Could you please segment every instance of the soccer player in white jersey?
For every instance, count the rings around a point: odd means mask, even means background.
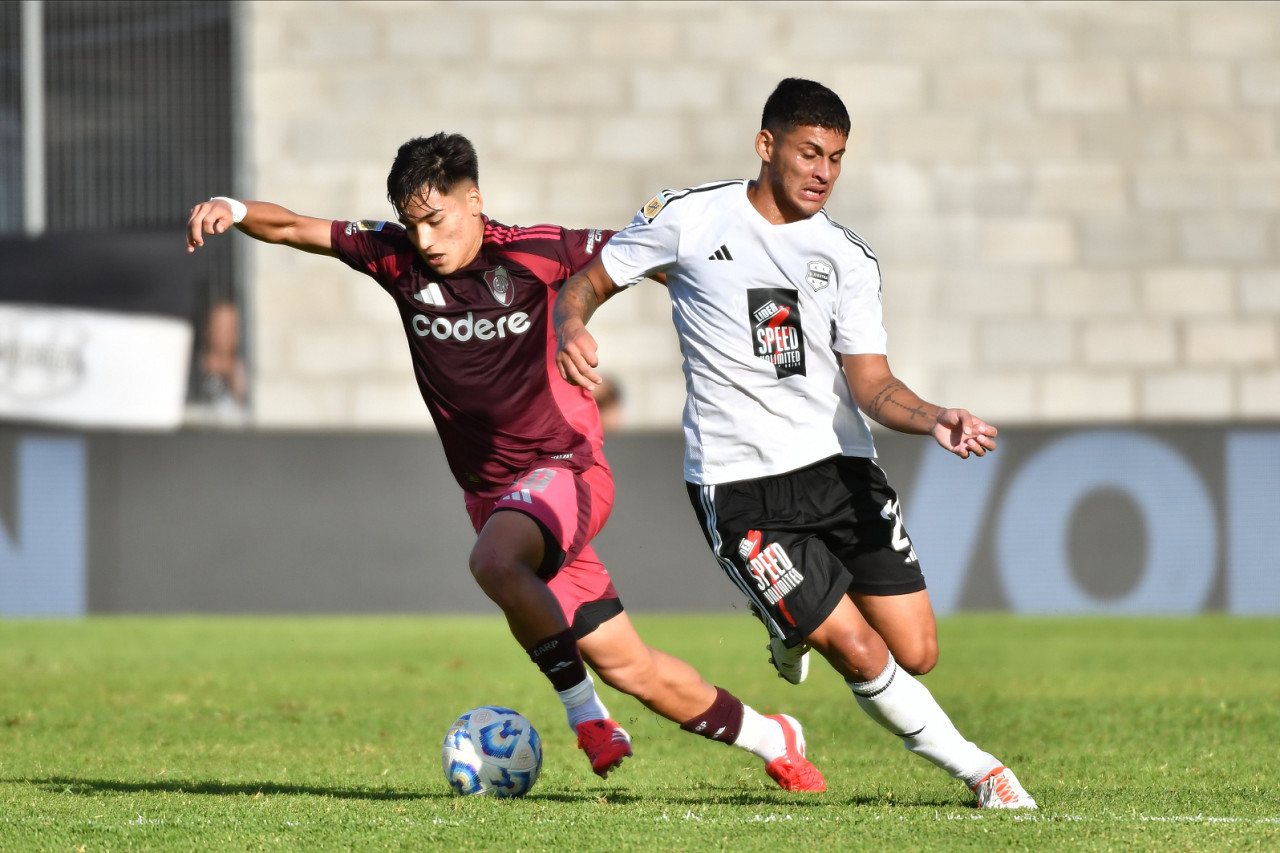
[[[770,630],[772,656],[781,676],[797,684],[805,676],[808,647],[815,648],[843,676],[862,709],[908,748],[967,784],[985,808],[1036,808],[1010,769],[963,737],[924,685],[914,677],[932,669],[937,659],[936,624],[919,562],[901,521],[898,499],[876,462],[872,436],[862,413],[897,431],[931,436],[945,449],[963,458],[995,450],[996,429],[964,409],[944,408],[924,401],[893,375],[888,365],[878,264],[866,243],[823,211],[838,176],[851,122],[837,94],[813,81],[790,78],[781,82],[766,102],[755,148],[762,161],[758,179],[713,183],[655,196],[588,266],[566,282],[556,300],[557,365],[564,378],[585,388],[599,382],[597,345],[584,325],[601,302],[652,273],[666,274],[687,384],[685,477],[693,506],[716,558]]]

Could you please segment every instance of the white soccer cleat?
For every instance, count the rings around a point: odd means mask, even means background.
[[[1035,800],[1024,790],[1011,770],[1002,766],[991,772],[972,789],[977,796],[979,808],[1017,809],[1038,809]]]
[[[780,677],[793,684],[798,684],[804,681],[808,674],[809,664],[808,654],[810,648],[805,642],[791,648],[786,647],[784,641],[779,638],[771,636],[769,645],[770,655],[770,661],[775,667]]]

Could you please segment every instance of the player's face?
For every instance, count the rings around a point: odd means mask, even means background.
[[[816,214],[826,203],[840,172],[847,141],[846,135],[828,128],[801,126],[780,137],[775,137],[770,130],[760,130],[757,139],[757,150],[764,164],[762,175],[781,222],[793,222]]]
[[[426,194],[417,196],[406,205],[399,218],[408,238],[432,271],[441,276],[448,276],[470,263],[478,254],[483,238],[482,200],[477,186],[471,184],[457,186],[446,195],[433,190]]]

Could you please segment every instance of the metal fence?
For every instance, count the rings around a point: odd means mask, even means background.
[[[215,193],[234,193],[235,120],[234,3],[222,0],[58,0],[51,2],[6,0],[0,4],[0,172],[0,234],[138,230],[172,230],[176,242],[193,203]],[[207,342],[209,317],[231,307],[239,325],[241,299],[235,241],[215,241],[191,259],[198,267],[197,351],[193,359],[192,394],[195,401],[218,390],[202,376],[200,355]],[[29,85],[32,73],[43,77],[42,86]],[[37,131],[34,149],[30,132]]]
[[[21,79],[21,4],[15,0],[0,1],[0,233],[20,233],[23,226],[23,157]]]

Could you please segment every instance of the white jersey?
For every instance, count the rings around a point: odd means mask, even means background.
[[[749,203],[745,179],[662,193],[643,207],[630,225],[605,244],[600,258],[615,283],[629,287],[654,272],[665,272],[682,353],[687,395],[683,418],[686,480],[703,486],[783,474],[835,455],[875,457],[871,431],[853,401],[838,354],[886,354],[878,263],[863,241],[821,212],[800,222],[772,225]]]

